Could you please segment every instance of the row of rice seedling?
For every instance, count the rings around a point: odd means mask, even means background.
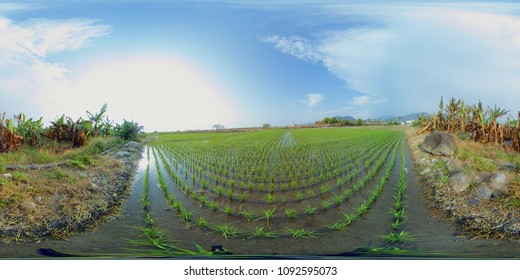
[[[245,214],[244,216],[247,217],[251,215],[251,211],[242,211],[242,204],[238,210],[231,207],[229,203],[225,204],[214,201],[209,198],[203,193],[200,193],[192,198],[199,201],[202,207],[207,206],[216,211],[221,212],[229,216]],[[376,173],[376,172],[386,160],[391,146],[386,149],[386,153],[378,153],[373,156],[379,158],[378,165],[366,175],[361,184],[356,184],[356,191],[367,183]],[[321,209],[326,210],[329,208],[337,206],[345,199],[353,193],[349,189],[344,192],[345,193],[334,195],[330,202],[326,201],[321,204]],[[295,218],[297,214],[295,211],[288,211],[285,216],[289,218]],[[161,160],[165,164],[165,168],[171,172],[165,160],[160,151],[158,153]],[[269,201],[275,197],[269,193],[267,199],[268,204],[274,204]],[[304,213],[303,209],[298,211],[302,216]],[[227,198],[231,201],[233,200],[228,193]],[[308,206],[308,208],[312,209],[317,207]],[[182,179],[176,180],[182,184]],[[221,196],[223,194],[217,194],[217,196]],[[289,210],[294,208],[287,207]],[[284,213],[283,209],[280,213]],[[311,214],[315,214],[312,211]]]
[[[406,231],[402,229],[403,225],[406,221],[405,210],[405,197],[404,193],[407,186],[405,161],[404,150],[401,145],[401,162],[400,173],[398,182],[397,187],[397,192],[395,196],[395,201],[391,211],[393,217],[393,221],[391,225],[392,229],[388,235],[384,237],[385,242],[390,243],[402,242],[411,240],[412,236]]]
[[[277,147],[273,149],[260,149],[256,151],[265,157],[262,162],[268,169],[258,168],[259,173],[265,172],[269,174],[269,182],[277,161],[284,160],[288,162],[289,156],[283,159],[277,158],[276,153],[285,149],[295,149],[295,146],[308,145],[307,157],[301,157],[317,164],[325,164],[341,170],[346,165],[350,167],[343,176],[332,180],[335,171],[319,169],[304,172],[315,176],[317,182],[311,188],[309,185],[293,189],[288,186],[284,190],[283,181],[277,178],[280,174],[275,172],[275,182],[270,182],[267,190],[263,195],[263,199],[255,200],[262,192],[240,188],[241,179],[237,178],[237,173],[243,172],[238,165],[236,159],[240,153],[246,153],[247,149],[236,143],[253,138],[250,134],[239,141],[224,141],[222,137],[212,139],[219,144],[205,149],[213,151],[210,157],[203,156],[201,152],[192,150],[195,145],[206,146],[200,139],[192,140],[200,143],[194,144],[189,141],[180,141],[183,145],[171,145],[171,143],[154,144],[153,154],[156,164],[156,169],[159,185],[170,206],[175,210],[180,218],[201,228],[219,232],[224,238],[239,237],[286,237],[291,236],[295,238],[314,235],[317,230],[300,227],[287,227],[283,230],[272,231],[274,222],[297,220],[303,216],[321,215],[328,209],[340,205],[372,180],[387,160],[393,147],[394,152],[390,162],[395,161],[395,146],[401,135],[397,133],[386,133],[371,142],[361,140],[369,134],[360,136],[355,145],[350,145],[352,150],[356,150],[355,159],[347,159],[343,157],[323,157],[327,150],[310,145],[317,137],[302,138],[297,143],[288,147]],[[215,220],[200,216],[197,220],[177,198],[172,197],[161,172],[159,165],[163,167],[177,188],[181,189],[190,202],[205,208],[207,213],[213,212],[228,218],[225,222],[218,223],[219,219]],[[221,181],[226,176],[233,175],[225,181],[227,185],[217,184],[204,174],[204,160],[210,163],[218,157],[223,158],[227,157],[227,153],[234,155],[225,160],[220,161],[220,165],[230,164],[220,172],[217,168],[217,176]],[[374,191],[360,207],[367,210],[379,195],[386,182],[382,180],[376,187]],[[271,148],[276,142],[270,138],[265,138],[262,142]],[[300,203],[311,198],[321,200],[321,204]],[[362,216],[362,210],[351,216],[351,222]],[[229,222],[229,217],[241,217],[237,224]],[[242,221],[252,222],[252,226],[243,227]],[[348,182],[358,177],[357,181],[346,188]],[[342,146],[349,146],[348,139],[343,141]],[[336,162],[339,158],[344,162],[342,167]],[[340,137],[336,135],[337,142],[341,144]],[[214,152],[220,147],[224,152]],[[362,143],[371,143],[367,148]],[[251,182],[243,179],[247,186]],[[284,224],[277,224],[277,228],[281,228]],[[290,201],[286,195],[294,197]],[[273,185],[279,188],[272,191]],[[305,169],[313,165],[304,165]],[[208,223],[210,219],[217,223]],[[189,157],[190,151],[195,156]],[[225,145],[217,141],[228,143]],[[327,139],[321,140],[325,143]],[[259,166],[258,161],[255,166]]]

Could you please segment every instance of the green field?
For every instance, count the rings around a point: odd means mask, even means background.
[[[405,186],[403,143],[403,132],[398,130],[339,129],[295,129],[289,130],[274,129],[246,132],[220,133],[177,133],[152,135],[153,141],[149,143],[146,155],[148,162],[141,201],[148,231],[158,229],[154,219],[153,204],[160,202],[149,199],[150,186],[157,185],[161,191],[163,200],[175,215],[169,218],[189,224],[193,234],[226,239],[260,239],[271,238],[294,239],[306,237],[318,237],[345,229],[355,222],[362,222],[389,182],[396,160],[401,158],[401,173],[400,184]],[[404,218],[403,188],[395,188],[396,199],[394,213],[385,209],[383,214],[388,220],[395,215],[394,223],[388,223],[388,233],[399,235]],[[148,232],[147,237],[157,236]]]

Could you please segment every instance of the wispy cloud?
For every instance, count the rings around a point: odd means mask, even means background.
[[[370,24],[348,27],[343,30],[331,30],[324,32],[320,40],[314,43],[299,36],[297,41],[287,37],[271,36],[271,42],[277,49],[306,61],[319,61],[333,74],[346,82],[349,88],[360,93],[346,102],[361,111],[377,116],[380,112],[403,113],[413,111],[430,111],[435,107],[441,95],[463,98],[471,103],[480,99],[487,104],[494,104],[511,109],[520,108],[520,100],[517,96],[520,89],[520,17],[509,13],[499,5],[404,5],[391,8],[391,14],[376,6],[359,6],[350,10],[342,6],[329,12],[337,15],[342,12],[351,16],[354,10],[359,17],[370,18]],[[513,4],[504,4],[510,9]],[[520,6],[514,6],[518,10]]]
[[[317,106],[324,98],[322,94],[318,93],[309,93],[308,95],[307,93],[306,99],[299,101],[310,108]]]
[[[31,112],[37,115],[41,113],[39,109],[44,105],[35,101],[37,97],[44,93],[68,83],[65,76],[68,71],[64,65],[46,61],[49,55],[72,50],[76,50],[91,44],[93,39],[108,34],[110,27],[100,24],[93,20],[84,19],[56,20],[35,19],[22,22],[16,22],[2,16],[0,20],[0,98],[4,106],[15,111],[10,113],[17,113],[21,111]]]
[[[312,45],[309,40],[300,36],[296,36],[284,37],[276,35],[269,35],[269,36],[260,37],[260,41],[274,44],[276,48],[280,50],[285,53],[292,55],[300,59],[313,62],[322,60],[322,56]]]

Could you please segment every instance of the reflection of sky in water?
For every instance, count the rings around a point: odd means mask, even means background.
[[[149,163],[149,161],[146,154],[146,149],[144,149],[143,155],[139,163],[138,169],[139,167],[139,172],[144,171],[148,165]]]

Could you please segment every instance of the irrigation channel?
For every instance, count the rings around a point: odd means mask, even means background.
[[[208,254],[214,246],[221,246],[234,256],[286,256],[308,258],[404,257],[447,258],[507,258],[520,256],[520,243],[516,240],[488,240],[472,239],[457,232],[454,227],[434,217],[420,197],[421,187],[418,183],[402,131],[393,130],[328,129],[301,130],[216,134],[170,135],[148,145],[141,160],[131,195],[123,207],[122,214],[94,230],[62,240],[44,239],[39,242],[13,242],[0,244],[0,256],[10,258],[30,257],[39,258],[38,248],[49,248],[76,256],[99,257],[181,256],[192,253]]]

